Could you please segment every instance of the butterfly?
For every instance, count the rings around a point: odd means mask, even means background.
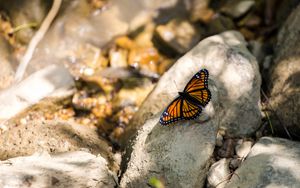
[[[187,84],[182,92],[178,92],[179,96],[173,100],[163,112],[160,117],[159,123],[163,125],[167,125],[175,122],[181,120],[191,120],[197,118],[201,114],[202,110],[209,102],[211,98],[211,93],[208,87],[208,79],[209,73],[207,69],[202,69],[195,74]]]

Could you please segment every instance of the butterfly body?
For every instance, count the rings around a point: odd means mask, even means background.
[[[202,104],[196,99],[190,95],[186,92],[178,92],[178,93],[181,98],[186,100],[197,106],[202,106]]]
[[[207,105],[211,98],[211,94],[208,88],[208,78],[209,74],[206,69],[202,69],[192,77],[192,78],[184,88],[183,92],[178,92],[179,96],[173,100],[163,112],[160,118],[160,123],[163,125],[167,125],[175,122],[179,120],[189,120],[197,118],[201,113],[203,108]]]

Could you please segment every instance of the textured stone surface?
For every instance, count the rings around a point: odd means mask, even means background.
[[[270,73],[270,81],[269,87],[271,95],[270,100],[269,108],[274,111],[272,114],[272,121],[274,125],[275,130],[284,135],[286,135],[286,133],[283,126],[286,126],[289,131],[292,135],[300,135],[300,118],[299,114],[300,106],[300,38],[299,34],[300,30],[300,6],[298,6],[292,13],[287,20],[279,33],[277,45],[275,53],[276,54],[275,61],[272,65]]]
[[[0,92],[0,121],[3,120],[8,119],[12,117],[21,111],[45,97],[65,97],[72,94],[72,88],[74,85],[74,81],[67,69],[62,66],[54,65],[50,65],[40,70],[31,75],[24,80],[18,83],[7,89]]]
[[[169,127],[165,126],[161,126],[158,122],[159,116],[149,120],[145,124],[139,132],[132,149],[134,151],[123,157],[131,160],[126,164],[126,170],[121,179],[121,187],[146,187],[151,177],[154,177],[163,181],[166,187],[203,187],[209,166],[209,161],[212,156],[214,148],[217,128],[219,117],[217,116],[214,108],[212,102],[207,107],[204,112],[205,116],[208,116],[210,120],[203,122],[191,121],[178,123],[179,125]]]
[[[260,78],[256,62],[254,58],[247,50],[245,46],[245,42],[240,34],[233,31],[214,36],[208,38],[202,41],[194,48],[179,60],[163,75],[155,88],[145,101],[136,115],[133,119],[131,126],[126,130],[130,133],[124,136],[127,139],[132,135],[139,129],[135,137],[127,148],[127,152],[124,157],[122,169],[126,170],[123,175],[121,181],[121,187],[141,187],[145,186],[150,177],[155,177],[160,179],[169,187],[199,187],[203,186],[209,163],[215,144],[217,127],[221,124],[228,134],[240,135],[253,133],[260,121],[260,114],[258,106],[259,98]],[[204,110],[201,116],[195,121],[180,121],[173,126],[167,127],[161,126],[158,122],[160,114],[165,107],[176,95],[177,90],[176,85],[181,91],[192,76],[202,68],[207,68],[210,74],[209,81],[209,87],[212,93],[212,100]],[[202,123],[196,122],[200,119]]]
[[[242,163],[241,167],[236,170],[226,187],[226,188],[255,187],[284,187],[295,188],[300,187],[300,175],[299,171],[300,167],[300,151],[299,142],[295,142],[284,139],[267,137],[263,137],[252,147],[251,151],[246,160]]]
[[[96,156],[86,152],[77,151],[75,152],[68,152],[50,156],[48,153],[37,153],[31,156],[14,158],[4,161],[0,161],[0,187],[27,188],[55,187],[59,188],[72,187],[80,188],[93,187],[97,187],[114,188],[116,185],[114,178],[115,175],[108,169],[106,160],[102,157],[100,155]]]
[[[222,7],[221,12],[230,16],[233,18],[238,18],[245,14],[246,13],[255,5],[255,1],[253,0],[228,0],[225,5]]]
[[[171,52],[170,51],[175,53],[173,54],[179,53],[177,54],[182,54],[186,52],[196,45],[199,41],[201,37],[201,33],[200,29],[196,27],[191,23],[185,20],[177,19],[175,19],[168,22],[168,23],[164,25],[160,25],[156,27],[154,35],[154,38],[160,46],[161,51]]]
[[[182,90],[190,78],[198,71],[202,68],[207,68],[210,74],[209,84],[214,83],[218,90],[217,94],[220,99],[220,105],[223,110],[220,111],[221,118],[221,128],[225,129],[227,135],[234,136],[239,136],[252,134],[260,124],[261,116],[259,108],[261,79],[257,63],[255,59],[246,48],[246,43],[240,33],[232,31],[228,31],[221,34],[206,38],[202,41],[190,51],[178,60],[161,78],[155,89],[150,93],[147,99],[141,106],[139,111],[133,118],[131,125],[127,126],[123,139],[125,145],[127,140],[143,125],[145,121],[155,114],[161,112],[165,106],[175,98],[178,91]]]
[[[105,141],[99,138],[96,130],[88,127],[73,123],[62,121],[41,121],[37,122],[31,122],[24,124],[12,125],[12,124],[8,126],[8,130],[1,134],[0,139],[0,160],[5,160],[14,157],[22,156],[26,155],[30,155],[36,152],[42,151],[46,151],[50,153],[56,153],[70,151],[75,151],[80,149],[84,149],[89,150],[94,154],[100,154],[111,164],[113,164],[111,149]]]
[[[230,177],[230,173],[229,166],[230,159],[227,159],[223,158],[212,165],[209,170],[207,179],[208,181],[208,187],[212,187],[223,188],[227,182],[228,178]]]
[[[243,158],[245,158],[248,154],[250,151],[253,144],[254,143],[250,141],[246,141],[240,140],[235,148],[236,153],[238,157]]]

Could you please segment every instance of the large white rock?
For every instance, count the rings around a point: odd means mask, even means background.
[[[230,171],[229,167],[230,159],[223,158],[212,165],[209,170],[207,177],[208,185],[208,187],[211,187],[224,188],[230,175]]]
[[[77,124],[70,121],[60,121],[56,120],[44,121],[35,120],[24,123],[26,124],[18,124],[11,123],[7,125],[7,130],[0,134],[0,160],[6,160],[15,157],[31,155],[36,152],[45,151],[51,154],[54,153],[58,153],[70,151],[76,151],[82,149],[88,150],[94,155],[101,154],[102,157],[106,159],[111,166],[116,166],[111,152],[111,148],[105,140],[99,137],[96,128],[93,128]]]
[[[116,186],[114,175],[107,167],[107,162],[100,155],[96,156],[86,152],[78,151],[74,152],[63,153],[51,156],[47,153],[37,154],[31,156],[14,158],[4,161],[0,161],[0,187],[20,188],[24,188],[28,187],[32,188],[51,187],[74,187],[78,188],[95,187],[103,187],[112,188]]]
[[[244,187],[242,188],[265,187],[271,187],[277,188],[282,187],[295,188],[300,187],[300,175],[299,171],[300,167],[300,151],[299,142],[295,142],[288,140],[279,138],[263,137],[252,147],[251,151],[246,160],[242,163],[241,167],[236,170],[229,182],[226,186],[228,188],[237,188]]]
[[[74,81],[71,75],[65,67],[57,65],[52,64],[36,72],[28,77],[24,80],[3,91],[0,92],[0,121],[8,119],[12,117],[21,111],[42,99],[46,97],[66,97],[72,93],[72,88],[74,85]]]
[[[121,187],[144,187],[151,177],[155,177],[161,179],[167,187],[199,187],[203,186],[209,166],[209,161],[212,156],[215,144],[217,129],[219,125],[223,126],[229,133],[237,135],[250,134],[254,132],[260,121],[260,114],[258,106],[259,98],[260,78],[256,61],[246,48],[244,39],[239,32],[230,31],[214,36],[208,38],[202,41],[194,48],[179,60],[163,75],[155,88],[145,101],[139,111],[133,119],[131,126],[127,129],[128,133],[124,138],[124,141],[133,135],[137,135],[133,141],[129,146],[125,155],[123,163],[123,170],[126,170],[123,175],[121,181]],[[212,93],[212,100],[203,111],[199,119],[192,121],[181,121],[173,126],[167,127],[162,126],[158,123],[160,114],[165,107],[176,97],[178,90],[182,91],[188,81],[194,74],[202,68],[207,68],[210,74],[209,81],[209,88]]]
[[[177,92],[182,90],[190,78],[198,71],[203,68],[209,69],[210,77],[210,83],[214,83],[218,89],[219,103],[222,109],[220,112],[221,120],[220,127],[226,130],[227,135],[234,136],[239,136],[252,134],[256,130],[260,123],[261,119],[261,115],[259,107],[260,97],[260,91],[261,79],[256,59],[250,53],[246,47],[246,42],[240,33],[233,31],[229,31],[221,34],[206,38],[202,41],[190,51],[178,60],[161,78],[155,89],[151,92],[147,99],[142,105],[138,113],[134,116],[131,124],[126,129],[123,139],[124,144],[144,123],[148,119],[155,114],[161,112],[164,107],[177,95]]]
[[[298,5],[290,15],[280,30],[279,34],[278,34],[274,60],[271,64],[269,81],[268,83],[268,87],[270,95],[268,107],[271,111],[270,115],[275,132],[281,135],[287,136],[286,128],[290,133],[291,135],[297,138],[300,133],[300,117],[299,113],[300,107],[300,34],[300,5]]]

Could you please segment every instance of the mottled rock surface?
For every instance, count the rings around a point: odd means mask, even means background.
[[[80,188],[93,187],[98,187],[113,188],[116,186],[115,175],[108,169],[106,160],[102,157],[100,155],[96,156],[86,152],[80,151],[73,152],[68,152],[50,156],[48,153],[37,153],[31,156],[14,158],[4,161],[0,161],[0,187],[28,188],[31,187],[55,187],[59,188],[72,187]]]
[[[123,161],[123,170],[126,170],[121,179],[121,187],[128,187],[145,186],[150,177],[155,177],[160,179],[169,187],[199,187],[203,186],[211,157],[215,144],[217,129],[220,124],[230,134],[240,135],[253,133],[260,121],[260,114],[258,106],[259,99],[260,77],[255,59],[247,50],[245,46],[245,42],[240,34],[233,31],[214,36],[208,38],[202,41],[194,48],[181,58],[163,75],[155,88],[145,101],[139,111],[133,119],[131,129],[126,130],[133,134],[140,127],[133,142],[127,148],[127,152],[124,158],[128,161]],[[180,91],[186,84],[193,74],[202,68],[207,68],[210,74],[209,81],[209,87],[212,93],[212,100],[204,110],[199,119],[207,121],[201,123],[193,121],[181,121],[170,127],[161,126],[158,122],[160,113],[171,100],[175,97],[178,90],[176,84]]]
[[[8,130],[1,134],[0,139],[0,160],[5,160],[14,157],[22,156],[26,155],[30,155],[36,152],[45,151],[52,153],[57,153],[69,151],[75,151],[81,149],[89,150],[92,154],[100,154],[109,162],[113,165],[111,149],[107,143],[102,139],[98,135],[96,129],[73,123],[62,121],[40,121],[38,122],[30,122],[25,124],[11,125],[8,126]]]
[[[225,130],[227,135],[234,136],[239,136],[252,134],[260,124],[261,116],[259,107],[260,97],[260,91],[261,79],[257,63],[255,59],[246,48],[246,43],[240,33],[232,31],[228,31],[221,34],[206,38],[195,47],[176,62],[161,78],[155,89],[150,93],[147,99],[142,105],[138,113],[134,117],[130,126],[126,127],[124,138],[124,143],[130,137],[143,125],[146,120],[157,113],[161,112],[173,99],[177,94],[177,92],[182,90],[189,79],[198,71],[202,68],[208,69],[210,76],[210,83],[215,83],[218,90],[218,95],[220,99],[220,105],[223,110],[220,111],[221,118],[221,128]]]
[[[7,89],[0,92],[0,121],[3,120],[8,119],[12,117],[26,108],[44,98],[45,97],[60,97],[62,98],[72,94],[72,89],[74,85],[74,81],[67,69],[62,66],[54,65],[50,65],[40,70],[31,75],[24,80],[18,83]]]
[[[226,188],[250,187],[283,187],[296,188],[300,186],[300,175],[299,171],[300,167],[300,151],[299,142],[295,142],[284,139],[267,137],[263,137],[252,147],[251,151],[246,160],[242,163],[241,167],[236,170],[229,182],[226,186]]]
[[[238,157],[241,158],[245,158],[248,154],[250,151],[253,144],[253,142],[249,141],[247,141],[239,140],[235,148],[235,151]]]
[[[284,128],[285,125],[289,131],[293,135],[300,135],[300,118],[299,114],[300,106],[300,39],[299,35],[300,29],[300,6],[298,6],[292,13],[287,20],[283,26],[278,36],[278,40],[276,49],[275,53],[276,57],[270,72],[270,82],[269,86],[270,92],[270,102],[268,107],[273,111],[272,116],[273,116],[272,121],[276,130],[278,130],[280,134],[286,135]]]
[[[159,125],[159,115],[147,121],[140,131],[139,131],[134,143],[133,147],[128,149],[127,155],[123,158],[125,164],[127,158],[131,160],[125,165],[126,170],[121,179],[121,187],[146,187],[150,179],[154,177],[163,181],[166,187],[199,187],[203,186],[209,166],[210,159],[213,153],[215,142],[217,127],[219,120],[214,104],[216,104],[215,94],[211,103],[204,110],[202,118],[208,118],[209,120],[202,120],[180,122],[175,126],[168,127]],[[215,90],[211,89],[214,95]],[[130,153],[131,148],[133,151]]]
[[[221,12],[232,17],[233,18],[238,18],[245,14],[246,13],[255,5],[255,1],[253,0],[228,0],[224,6],[222,7]]]
[[[208,183],[208,187],[211,187],[224,188],[227,181],[230,176],[230,172],[229,167],[230,159],[227,159],[223,158],[212,165],[209,170],[207,177]]]

